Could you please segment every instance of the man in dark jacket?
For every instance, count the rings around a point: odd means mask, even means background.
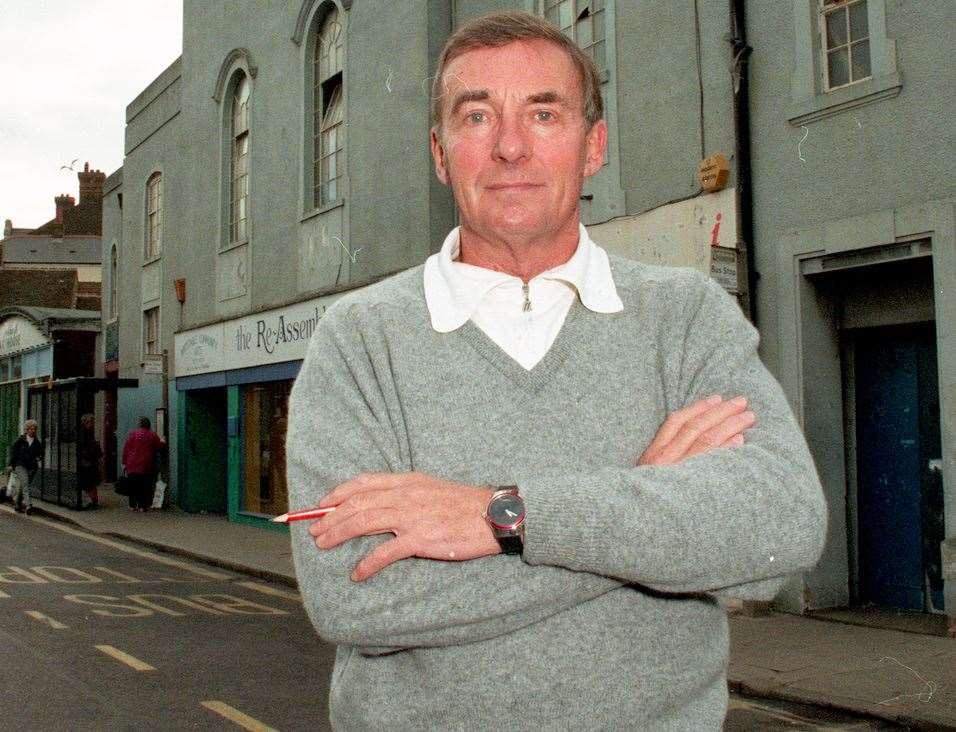
[[[24,423],[24,433],[11,445],[9,465],[14,471],[10,479],[15,480],[16,486],[13,491],[8,491],[14,504],[15,510],[19,512],[32,513],[30,487],[35,477],[44,454],[43,444],[37,436],[38,423],[34,420],[30,419]]]

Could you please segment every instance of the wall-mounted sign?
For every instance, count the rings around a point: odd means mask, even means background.
[[[715,192],[723,189],[726,185],[730,170],[729,161],[720,152],[701,161],[698,170],[698,177],[702,189],[707,192]]]
[[[175,338],[175,375],[179,377],[303,359],[309,340],[325,310],[344,293],[332,295],[278,309],[177,334]]]
[[[50,340],[40,332],[32,322],[20,316],[10,316],[0,323],[0,356],[5,356],[49,344]]]

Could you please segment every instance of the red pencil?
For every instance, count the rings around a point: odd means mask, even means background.
[[[289,512],[276,517],[271,520],[272,522],[283,523],[287,523],[304,520],[315,519],[320,518],[330,512],[335,510],[335,506],[323,508],[315,508]]]

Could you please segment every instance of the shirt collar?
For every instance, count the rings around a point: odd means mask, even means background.
[[[459,227],[455,227],[447,236],[439,252],[430,256],[425,263],[423,275],[425,296],[433,328],[440,333],[453,331],[469,320],[489,291],[504,282],[521,279],[509,274],[454,261],[460,250]],[[623,304],[616,291],[607,254],[603,249],[591,240],[585,227],[579,223],[579,242],[574,254],[567,262],[539,274],[532,281],[540,279],[560,280],[573,286],[585,307],[595,312],[610,313],[623,311]]]

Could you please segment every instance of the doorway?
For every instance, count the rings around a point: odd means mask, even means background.
[[[847,332],[853,353],[853,400],[855,404],[856,488],[856,527],[858,567],[856,598],[859,603],[909,610],[942,611],[943,601],[940,544],[944,537],[939,398],[935,325],[930,322],[884,327],[863,328]]]
[[[184,392],[185,442],[184,448],[185,458],[184,486],[181,492],[180,505],[185,511],[196,512],[227,513],[227,394],[225,388],[192,389]]]

